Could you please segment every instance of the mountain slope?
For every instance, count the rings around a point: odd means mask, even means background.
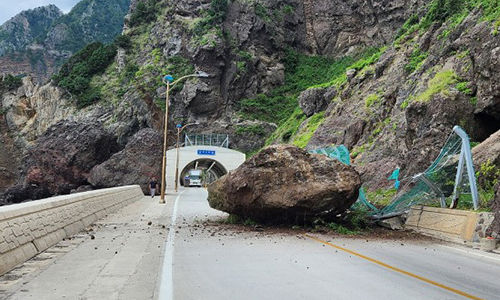
[[[25,51],[26,47],[36,42],[36,41],[41,42],[51,27],[53,22],[63,16],[63,13],[54,5],[44,6],[22,12],[0,26],[0,57],[8,53]]]
[[[124,17],[128,11],[130,4],[130,0],[107,1],[87,0],[82,0],[65,16],[56,6],[52,5],[22,12],[5,23],[0,28],[0,73],[19,75],[30,74],[40,83],[47,81],[57,70],[60,65],[75,52],[91,42],[97,41],[105,43],[111,42],[122,30]]]

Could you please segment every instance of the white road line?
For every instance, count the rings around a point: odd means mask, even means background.
[[[500,256],[498,255],[495,256],[499,256],[498,257],[494,257],[491,255],[495,255],[496,254],[489,254],[485,252],[479,253],[474,252],[476,251],[472,251],[475,249],[467,250],[458,248],[442,245],[441,246],[441,247],[449,249],[458,251],[469,254],[481,257],[481,258],[492,259],[490,260],[500,261]]]
[[[186,190],[185,190],[179,194],[175,200],[175,201],[172,213],[172,219],[170,228],[165,247],[165,255],[162,269],[160,287],[159,296],[158,300],[173,300],[173,262],[174,252],[175,228],[177,216],[178,207],[179,199]]]

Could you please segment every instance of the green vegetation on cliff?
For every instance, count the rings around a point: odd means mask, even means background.
[[[80,108],[93,104],[101,98],[100,90],[96,87],[92,87],[90,83],[93,75],[103,73],[115,57],[117,48],[115,44],[105,45],[97,42],[88,45],[69,59],[62,67],[58,74],[54,75],[53,79],[58,86],[67,90],[70,94],[75,96],[77,105]]]
[[[442,24],[446,22],[450,28],[453,28],[460,24],[474,9],[480,9],[483,14],[482,20],[487,21],[498,21],[500,17],[500,1],[496,0],[433,0],[429,5],[427,11],[421,19],[417,14],[412,15],[398,32],[395,42],[397,45],[407,36],[417,31],[424,32],[434,23]],[[448,35],[450,31],[445,31],[444,36]]]
[[[305,147],[318,127],[324,119],[324,114],[317,114],[311,117],[304,129],[298,133],[301,124],[307,119],[298,105],[297,98],[300,93],[310,88],[325,88],[334,86],[339,90],[347,83],[346,70],[353,69],[362,72],[377,61],[386,48],[371,48],[354,56],[346,56],[340,59],[335,59],[317,56],[310,56],[291,50],[287,52],[285,63],[285,84],[268,95],[261,94],[252,99],[245,99],[239,102],[240,113],[243,118],[277,123],[279,127],[266,141],[267,145],[276,141],[286,143],[291,142],[300,146]]]
[[[243,118],[277,123],[279,125],[283,124],[293,113],[298,106],[297,98],[299,94],[309,88],[319,88],[344,85],[347,79],[345,75],[346,69],[353,69],[360,70],[367,66],[372,64],[378,59],[385,48],[381,50],[373,48],[355,56],[347,56],[337,60],[330,58],[318,56],[309,56],[291,49],[287,51],[285,59],[285,84],[275,89],[269,94],[260,94],[252,99],[244,99],[239,102],[240,113]]]
[[[137,26],[141,24],[145,24],[150,23],[156,20],[158,11],[159,11],[158,6],[159,4],[157,0],[148,0],[145,2],[139,2],[133,12],[130,18],[128,25],[132,27]]]
[[[417,101],[426,102],[430,101],[432,96],[441,93],[448,93],[450,86],[458,82],[458,76],[454,71],[450,70],[445,70],[447,71],[442,71],[437,73],[428,83],[428,88],[421,94],[416,98]]]
[[[124,17],[128,12],[131,0],[103,0],[99,1],[93,0],[82,0],[67,14],[55,21],[52,27],[60,25],[64,28],[64,40],[57,44],[56,47],[59,50],[68,50],[74,52],[79,50],[89,43],[96,41],[103,43],[111,43],[117,35],[121,32],[123,25]]]
[[[300,129],[296,136],[294,137],[293,144],[301,148],[305,148],[309,142],[312,137],[314,133],[323,122],[325,119],[325,112],[321,112],[312,116],[304,127]]]
[[[9,74],[10,75],[6,75],[0,82],[0,92],[2,92],[16,89],[22,85],[22,79],[18,77],[13,76]]]
[[[238,103],[241,116],[246,119],[266,121],[281,124],[290,117],[298,106],[297,99],[298,95],[309,87],[323,83],[345,71],[345,67],[341,65],[348,65],[352,63],[352,59],[348,58],[338,61],[329,58],[317,56],[308,56],[291,49],[287,51],[285,59],[285,84],[275,89],[269,94],[260,94],[251,99],[243,99]]]
[[[212,0],[211,3],[210,9],[205,12],[204,17],[197,20],[193,28],[193,32],[196,36],[200,37],[206,34],[210,31],[214,29],[218,29],[226,17],[227,12],[229,3],[228,0]]]

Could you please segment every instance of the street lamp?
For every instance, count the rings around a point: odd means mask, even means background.
[[[179,172],[178,167],[179,169],[179,159],[180,155],[179,151],[180,145],[180,133],[187,127],[193,125],[198,125],[199,123],[197,122],[195,123],[193,123],[187,124],[183,126],[180,124],[177,125],[177,142],[176,161],[175,181],[175,192],[179,191],[178,190]]]
[[[174,87],[179,81],[192,77],[205,78],[212,77],[208,73],[201,71],[197,71],[193,74],[181,77],[174,81],[173,75],[166,75],[163,79],[163,83],[167,84],[166,99],[166,104],[164,122],[164,138],[163,149],[162,170],[161,193],[160,204],[165,204],[165,196],[166,180],[165,176],[167,164],[166,162],[167,140],[168,115],[169,101],[169,97],[170,89]]]

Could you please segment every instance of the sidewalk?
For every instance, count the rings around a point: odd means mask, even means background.
[[[110,299],[131,300],[156,299],[165,242],[168,234],[173,201],[177,195],[171,193],[166,197],[167,205],[159,205],[159,197],[146,197],[106,217],[89,227],[83,232],[70,239],[61,242],[10,272],[0,277],[0,299],[11,300],[23,300],[27,299],[48,300],[66,299],[93,300]]]

